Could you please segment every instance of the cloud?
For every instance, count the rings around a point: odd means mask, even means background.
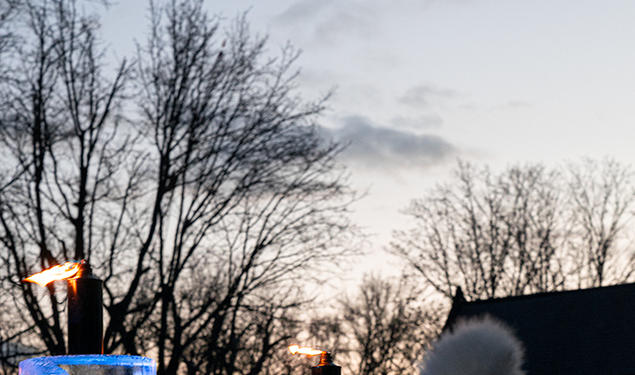
[[[376,17],[384,15],[389,12],[404,13],[410,13],[429,9],[432,5],[444,5],[450,3],[462,4],[471,2],[468,0],[395,0],[388,2],[381,0],[347,1],[325,0],[299,0],[294,2],[282,12],[275,17],[274,21],[287,25],[295,23],[304,24],[308,21],[312,21],[328,12],[326,18],[343,14],[360,14],[370,17]]]
[[[396,126],[403,129],[417,130],[421,130],[438,128],[442,126],[444,121],[442,117],[435,113],[425,114],[415,117],[397,116],[393,118],[391,122]]]
[[[380,0],[346,1],[328,0],[295,0],[287,8],[272,19],[273,23],[290,29],[295,35],[299,33],[308,37],[310,42],[329,46],[343,38],[352,36],[367,41],[372,40],[381,33],[384,26],[403,21],[404,15],[412,15],[427,11],[434,6],[446,6],[450,4],[459,4],[468,3],[472,0],[394,0],[390,1]]]
[[[399,103],[414,107],[424,107],[429,106],[432,101],[443,99],[448,99],[457,97],[460,94],[456,91],[448,88],[443,88],[429,84],[424,84],[411,87],[400,97],[398,99]]]
[[[446,161],[450,157],[456,154],[456,148],[441,137],[434,135],[419,135],[411,132],[375,125],[367,118],[360,116],[351,116],[342,119],[342,126],[334,129],[322,128],[325,136],[336,141],[343,142],[349,145],[342,155],[344,161],[354,166],[370,169],[375,168],[395,168],[428,166]]]
[[[297,23],[303,23],[308,21],[318,15],[332,4],[334,0],[322,0],[318,1],[312,0],[302,0],[294,3],[281,13],[274,17],[274,21],[284,25],[289,25]]]
[[[339,38],[347,36],[354,36],[363,39],[369,39],[375,34],[376,30],[372,22],[373,16],[369,9],[363,8],[358,6],[359,10],[351,7],[341,9],[334,13],[328,18],[317,24],[314,33],[314,40],[326,43],[331,43],[336,42]]]
[[[382,15],[381,8],[369,2],[347,2],[331,0],[301,0],[294,3],[282,12],[273,18],[273,22],[290,29],[295,34],[302,34],[308,36],[310,42],[330,45],[338,41],[343,37],[352,36],[364,39],[370,39],[377,32],[376,28]]]

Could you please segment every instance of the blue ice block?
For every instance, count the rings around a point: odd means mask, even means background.
[[[22,361],[19,365],[19,374],[22,375],[132,375],[156,375],[156,364],[152,359],[140,356],[118,355],[70,355],[68,356],[58,356],[38,357]]]

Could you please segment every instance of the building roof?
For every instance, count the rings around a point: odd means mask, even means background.
[[[571,291],[554,292],[467,302],[458,289],[444,329],[451,329],[458,319],[487,315],[501,320],[513,329],[525,347],[525,363],[523,367],[528,375],[574,374],[579,375],[635,375],[635,283]]]

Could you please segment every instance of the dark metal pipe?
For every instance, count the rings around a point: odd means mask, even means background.
[[[68,354],[103,354],[103,310],[102,281],[94,276],[90,267],[87,263],[83,262],[80,266],[80,271],[76,277],[68,280]]]
[[[318,365],[311,368],[312,375],[341,375],[341,367],[336,365],[333,363],[331,354],[325,351],[320,354],[320,361]]]

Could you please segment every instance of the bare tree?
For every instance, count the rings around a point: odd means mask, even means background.
[[[21,3],[17,0],[0,0],[0,84],[5,85],[10,79],[11,66],[6,62],[11,59],[11,54],[15,49],[18,39],[12,27],[15,23],[15,19],[19,13],[18,8]],[[0,167],[0,191],[2,191],[15,182],[20,173],[19,168],[13,168],[9,165],[3,163]],[[5,119],[3,115],[7,110],[5,106],[5,98],[0,96],[0,129],[5,125]],[[0,153],[0,158],[5,157]],[[0,95],[4,94],[1,90]]]
[[[392,249],[404,258],[431,286],[450,298],[459,285],[468,299],[488,298],[570,288],[579,285],[601,285],[600,278],[591,275],[598,272],[580,272],[581,267],[586,271],[603,256],[614,257],[629,251],[625,248],[618,249],[616,241],[623,233],[623,224],[630,218],[633,199],[628,180],[617,177],[630,175],[628,167],[614,163],[603,175],[607,177],[599,183],[592,178],[583,185],[579,169],[549,170],[540,164],[511,167],[495,176],[486,168],[480,169],[460,161],[453,183],[435,187],[425,198],[414,200],[406,212],[414,219],[417,226],[409,231],[396,232]],[[576,265],[581,239],[592,247],[584,252],[595,255],[587,257],[585,265]],[[593,189],[597,189],[593,196],[611,197],[606,204],[584,202],[582,197],[588,197]],[[596,247],[597,239],[592,233],[602,233],[604,243],[610,246],[610,251],[602,252]],[[627,281],[630,272],[623,272],[614,282]],[[595,222],[589,221],[589,216],[599,215],[605,219]],[[632,271],[632,263],[622,265]],[[609,214],[614,225],[607,224]],[[596,168],[588,165],[587,172]],[[586,220],[587,225],[580,225]]]
[[[4,276],[12,294],[15,310],[28,312],[21,316],[25,324],[21,329],[33,327],[50,353],[64,354],[65,347],[60,310],[60,296],[55,294],[55,286],[49,286],[49,295],[42,300],[31,286],[19,283],[20,279],[33,270],[47,267],[67,259],[91,258],[91,246],[98,228],[100,206],[113,198],[109,186],[116,177],[116,166],[120,164],[127,142],[119,137],[116,116],[118,102],[121,98],[122,82],[126,74],[126,64],[122,63],[111,80],[105,78],[95,37],[96,19],[79,17],[73,3],[55,1],[25,3],[21,9],[29,34],[20,36],[21,42],[14,52],[16,58],[10,61],[12,75],[2,82],[3,125],[1,129],[2,152],[6,157],[5,161],[17,166],[16,178],[2,190],[0,198],[1,242],[4,248],[6,267]]]
[[[580,286],[600,286],[610,283],[618,283],[630,279],[635,271],[635,252],[627,235],[628,225],[633,217],[635,188],[633,184],[633,171],[612,159],[596,160],[586,159],[579,163],[570,163],[567,168],[568,176],[568,190],[573,212],[571,217],[576,229],[576,234],[573,240],[574,258],[577,262],[577,269]],[[630,252],[622,250],[631,248]]]
[[[8,108],[3,117],[1,152],[20,170],[19,177],[0,192],[0,242],[4,256],[3,283],[21,324],[22,337],[53,354],[65,353],[62,298],[53,284],[45,295],[18,281],[29,273],[71,259],[87,259],[104,282],[106,311],[105,352],[156,353],[159,373],[259,374],[294,331],[294,314],[306,302],[291,283],[300,273],[346,253],[340,243],[348,236],[347,208],[352,196],[334,159],[341,147],[323,142],[314,125],[323,108],[323,99],[309,104],[294,95],[296,73],[292,68],[297,55],[289,46],[276,58],[265,57],[266,39],[252,37],[243,17],[224,32],[219,19],[207,17],[201,1],[170,1],[150,4],[151,31],[134,64],[106,65],[104,52],[99,49],[97,17],[83,14],[74,0],[29,1],[24,14],[28,33],[17,51],[11,79],[2,82],[2,106]]]
[[[415,286],[408,277],[403,276],[398,280],[392,280],[375,276],[366,276],[359,288],[358,296],[346,298],[341,302],[343,331],[349,336],[347,362],[355,367],[349,369],[350,373],[363,375],[418,374],[417,364],[422,358],[425,349],[429,342],[434,339],[439,332],[441,313],[439,306],[426,299],[422,288]]]
[[[11,30],[12,20],[17,13],[17,9],[19,4],[19,0],[2,0],[0,3],[0,60],[3,54],[7,52],[13,44],[15,40],[13,31]]]

